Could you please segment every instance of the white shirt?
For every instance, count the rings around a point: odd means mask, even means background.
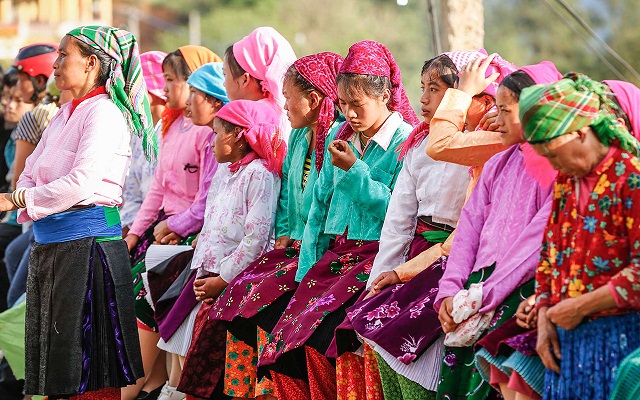
[[[383,272],[389,271],[406,262],[410,245],[414,237],[418,216],[430,216],[434,222],[456,227],[470,180],[469,167],[446,162],[436,161],[426,155],[427,141],[426,137],[419,145],[409,150],[404,159],[403,165],[392,194],[381,233],[379,252],[374,261],[367,287]]]
[[[275,217],[280,189],[280,178],[275,174],[267,170],[263,160],[257,159],[240,168],[236,173],[232,173],[227,164],[220,165],[212,180],[207,199],[204,225],[199,237],[191,265],[191,269],[199,268],[198,275],[208,272],[218,273],[223,280],[230,282],[252,262],[260,256],[273,248],[275,229]]]

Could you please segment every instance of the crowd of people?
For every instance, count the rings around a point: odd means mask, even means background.
[[[442,53],[424,62],[420,77],[403,77],[421,82],[421,121],[410,105],[395,58],[383,44],[368,40],[353,44],[345,55],[323,52],[298,58],[287,40],[272,27],[259,27],[218,55],[203,46],[185,45],[171,52],[152,51],[140,54],[134,35],[115,27],[85,26],[70,31],[59,43],[40,43],[23,47],[3,79],[0,175],[7,177],[1,200],[0,248],[9,282],[2,285],[0,324],[22,320],[23,347],[9,348],[0,334],[4,380],[14,379],[21,396],[44,395],[51,399],[314,399],[636,399],[640,394],[640,209],[633,208],[640,199],[640,89],[628,82],[609,80],[598,82],[578,72],[559,71],[550,60],[520,67],[483,49]]]

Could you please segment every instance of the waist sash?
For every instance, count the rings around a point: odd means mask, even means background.
[[[36,243],[45,244],[65,242],[90,237],[98,237],[100,241],[117,239],[121,239],[122,230],[118,208],[114,207],[95,206],[77,210],[64,212],[51,215],[39,220],[34,221],[33,228],[34,236]]]

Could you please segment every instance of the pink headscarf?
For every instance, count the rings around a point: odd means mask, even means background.
[[[519,147],[522,149],[525,169],[529,175],[533,177],[537,182],[546,187],[552,183],[557,176],[557,172],[553,167],[547,158],[540,155],[536,152],[529,143],[524,143]],[[556,82],[563,77],[551,61],[543,61],[539,63],[522,67],[520,70],[525,72],[536,84],[547,84]]]
[[[268,104],[247,100],[235,100],[223,106],[215,116],[245,129],[239,134],[243,136],[253,151],[242,159],[230,165],[232,171],[258,158],[264,159],[267,163],[267,169],[281,176],[282,172],[282,166],[286,153],[287,147],[278,126],[279,122],[279,117]]]
[[[334,120],[335,113],[335,109],[338,104],[338,97],[336,83],[336,77],[342,65],[344,60],[340,55],[330,52],[322,52],[317,54],[303,57],[295,61],[293,65],[300,75],[310,83],[325,96],[320,106],[320,110],[317,124],[315,148],[316,152],[316,168],[319,172],[323,162],[326,137]]]
[[[289,67],[297,58],[290,44],[281,34],[271,27],[259,27],[233,45],[233,54],[240,66],[253,77],[261,81],[261,86],[265,96],[273,98],[277,105],[282,109],[285,101],[282,91],[282,83],[284,75]]]
[[[411,107],[404,88],[402,82],[401,72],[391,53],[383,44],[374,41],[367,40],[358,42],[351,46],[342,66],[339,73],[351,73],[365,75],[383,76],[389,78],[391,82],[391,98],[387,106],[393,111],[398,111],[409,124],[415,126],[419,123],[419,119]],[[345,140],[349,138],[354,134],[353,130],[347,122],[337,134],[337,139]]]
[[[615,95],[618,102],[630,121],[633,135],[640,140],[640,116],[636,116],[636,111],[640,105],[640,88],[639,88],[631,83],[617,80],[605,80],[604,83],[608,86]]]
[[[494,73],[498,72],[500,75],[497,80],[489,85],[483,92],[492,96],[495,97],[499,83],[508,75],[518,69],[516,66],[505,60],[497,54],[487,69],[485,76],[488,77]],[[489,55],[485,49],[481,49],[474,52],[467,51],[455,52],[451,52],[443,53],[450,58],[458,70],[460,72],[465,65],[478,58],[485,58]]]
[[[161,99],[166,102],[166,97],[164,91],[165,82],[162,69],[162,63],[167,54],[161,51],[150,51],[141,54],[140,58],[143,76],[148,92]]]

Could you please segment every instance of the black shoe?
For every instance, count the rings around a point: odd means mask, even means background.
[[[163,383],[162,385],[155,389],[150,392],[142,391],[141,391],[135,399],[136,400],[156,400],[159,396],[164,385]]]

